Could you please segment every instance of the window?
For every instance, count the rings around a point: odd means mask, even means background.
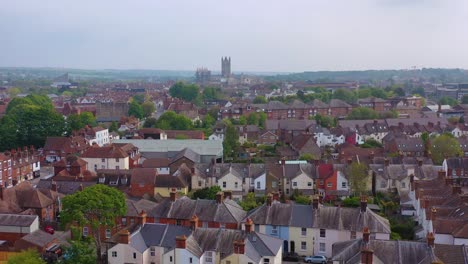
[[[118,170],[121,168],[118,166],[116,166],[115,169]]]
[[[325,252],[326,250],[326,244],[324,243],[319,243],[319,252]]]
[[[328,182],[327,185],[327,187],[331,188],[332,187],[332,183],[330,182]]]
[[[350,239],[356,239],[356,231],[351,231],[351,234]]]
[[[261,188],[261,184],[258,180],[256,188],[259,189]]]
[[[86,227],[83,227],[83,236],[87,237],[88,235],[88,227],[84,226]]]
[[[202,182],[200,181],[198,181],[198,186],[201,187],[202,186]]]
[[[150,254],[151,256],[155,256],[155,247],[151,247],[150,250]]]
[[[231,264],[231,261],[228,260],[227,262],[226,260],[226,264]]]
[[[260,230],[259,231],[260,225],[259,224],[255,224],[254,228],[255,232],[259,232]]]
[[[193,260],[191,256],[189,259],[189,263],[193,263]]]
[[[405,182],[401,182],[401,186],[402,188],[406,188],[406,183]]]
[[[277,182],[276,181],[272,181],[272,188],[276,188],[277,186]]]
[[[286,194],[289,194],[289,189],[286,189]]]
[[[273,235],[277,235],[278,233],[278,231],[277,226],[273,225],[275,226],[272,226],[271,234]]]
[[[101,169],[105,169],[106,168],[105,165],[101,165]]]
[[[181,220],[179,219],[176,220],[176,225],[179,226],[181,226]]]
[[[238,186],[238,182],[235,182],[235,187],[237,190]]]
[[[387,185],[386,181],[382,181],[381,180],[380,185],[381,188],[385,188]]]
[[[324,229],[320,229],[320,237],[326,237],[326,230]]]
[[[311,187],[312,186],[312,182],[308,182],[307,185],[307,186]]]
[[[133,258],[136,259],[136,253],[134,251],[133,256]]]
[[[302,241],[301,244],[301,250],[307,250],[307,243],[304,241]]]
[[[293,186],[296,187],[297,187],[297,182],[293,182]]]
[[[225,229],[225,224],[223,223],[221,223],[220,226],[221,229]]]
[[[223,188],[226,188],[226,182],[223,182],[222,185]]]
[[[208,263],[212,263],[213,259],[212,258],[212,252],[208,252],[204,253],[206,254],[206,262]]]
[[[130,218],[130,224],[134,224],[135,220],[134,222],[134,218]]]
[[[307,229],[305,228],[301,228],[301,234],[302,236],[306,236],[307,234]]]
[[[106,229],[105,232],[105,236],[106,238],[110,238],[111,236],[111,230],[110,229]]]
[[[171,255],[169,259],[170,261],[171,263],[173,261],[173,257]]]
[[[269,263],[270,263],[269,259],[268,258],[264,258],[264,264]]]
[[[320,185],[323,185],[324,183],[324,181],[322,180],[320,180]]]
[[[119,162],[119,158],[116,158],[115,161],[118,162]]]
[[[117,252],[116,251],[112,251],[112,257],[117,257]]]
[[[100,160],[103,162],[105,162],[105,159],[103,158]]]

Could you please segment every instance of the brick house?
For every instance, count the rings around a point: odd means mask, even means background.
[[[83,153],[89,146],[85,138],[80,136],[73,136],[71,137],[47,137],[43,151],[43,156],[44,154],[46,162],[54,162],[60,160],[70,154],[74,155],[78,155]]]
[[[130,183],[130,189],[129,191],[130,195],[137,197],[142,197],[146,194],[152,197],[154,196],[156,178],[158,175],[157,170],[153,168],[135,168],[132,172]]]

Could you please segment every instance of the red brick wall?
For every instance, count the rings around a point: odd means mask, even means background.
[[[154,188],[155,188],[154,184],[146,184],[142,186],[139,185],[141,184],[131,184],[130,189],[130,193],[132,196],[141,197],[146,193],[150,195],[150,196],[154,196]]]
[[[28,234],[26,233],[21,234],[19,233],[6,233],[0,232],[0,236],[1,240],[6,240],[8,242],[9,246],[13,246],[15,242],[21,238],[22,237]]]

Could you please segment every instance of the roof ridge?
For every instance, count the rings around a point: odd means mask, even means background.
[[[169,226],[170,225],[166,224],[163,234],[161,237],[160,242],[159,240],[159,245],[161,245],[164,240],[168,230]]]

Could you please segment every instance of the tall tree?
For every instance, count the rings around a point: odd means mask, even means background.
[[[379,118],[379,114],[374,110],[366,107],[357,107],[352,110],[350,114],[348,114],[347,119],[354,120],[364,120],[375,119]]]
[[[171,111],[166,111],[165,113],[160,116],[155,125],[155,127],[165,130],[189,130],[193,129],[193,124],[191,120],[185,116],[183,115],[176,114],[175,112]]]
[[[432,158],[435,164],[441,164],[446,157],[450,157],[461,156],[463,153],[460,147],[460,142],[450,134],[446,133],[441,135],[440,135],[431,141],[430,145],[430,149],[432,156]]]
[[[143,111],[144,117],[149,117],[155,112],[156,108],[154,102],[150,101],[145,101],[141,106]]]
[[[169,92],[172,97],[176,97],[182,99],[186,101],[193,102],[199,97],[199,88],[197,85],[193,84],[187,84],[183,82],[178,82],[172,86],[169,91]]]
[[[349,182],[349,184],[351,188],[352,193],[355,195],[360,195],[366,193],[367,193],[368,190],[367,185],[369,178],[367,167],[366,165],[362,163],[353,162],[347,167],[347,171]]]
[[[116,217],[125,216],[127,208],[124,194],[116,188],[109,187],[101,184],[99,184],[86,188],[82,191],[64,197],[62,201],[62,210],[59,217],[64,225],[71,224],[78,226],[81,231],[84,226],[87,226],[91,229],[91,235],[94,241],[96,248],[97,258],[101,260],[101,242],[100,227],[110,227],[114,226]]]
[[[215,186],[207,187],[197,190],[193,193],[192,199],[206,199],[213,200],[216,198],[216,194],[221,191],[222,191],[220,187],[216,185]]]
[[[96,255],[96,249],[90,240],[86,238],[82,240],[74,240],[70,241],[70,246],[66,247],[64,251],[64,259],[59,263],[66,264],[73,264],[77,263],[82,264],[94,264],[97,262]]]
[[[237,131],[232,123],[228,121],[225,121],[226,127],[226,131],[224,136],[223,147],[225,157],[232,157],[234,156],[234,152],[237,148],[239,144],[238,140],[239,138]]]
[[[355,103],[357,99],[357,98],[356,94],[350,91],[343,89],[337,89],[332,95],[333,99],[339,99],[344,101],[348,103]]]
[[[267,99],[263,96],[259,96],[261,95],[257,96],[256,96],[253,101],[254,104],[263,104],[267,103]]]
[[[135,100],[134,100],[130,103],[128,113],[129,116],[133,116],[140,119],[144,117],[144,114],[142,106]]]
[[[0,151],[3,151],[15,148],[19,145],[18,143],[17,130],[17,126],[15,122],[10,116],[7,115],[0,119]]]

